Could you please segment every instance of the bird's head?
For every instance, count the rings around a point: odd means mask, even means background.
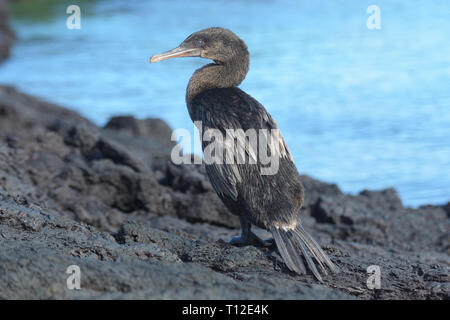
[[[243,40],[242,40],[232,32],[230,30],[216,27],[201,30],[192,34],[188,37],[176,48],[166,52],[152,56],[150,62],[156,62],[172,58],[181,57],[200,57],[213,60],[217,64],[225,64],[239,62],[239,60],[244,60],[248,61],[249,55],[247,47]]]

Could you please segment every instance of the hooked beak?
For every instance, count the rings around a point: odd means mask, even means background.
[[[161,61],[168,59],[180,57],[200,57],[201,53],[201,49],[199,48],[187,48],[180,45],[180,46],[172,50],[159,54],[154,55],[150,58],[150,62],[153,63]]]

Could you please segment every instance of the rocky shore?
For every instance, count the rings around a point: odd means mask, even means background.
[[[395,190],[363,191],[357,195],[346,195],[337,186],[318,181],[306,176],[301,177],[306,189],[306,202],[301,213],[305,226],[322,245],[331,258],[341,269],[340,273],[325,277],[323,284],[318,283],[311,274],[299,276],[288,271],[275,249],[230,246],[225,241],[239,233],[238,220],[227,211],[214,192],[201,165],[174,165],[170,162],[171,130],[167,124],[157,119],[138,120],[129,116],[112,118],[104,128],[100,128],[76,113],[20,92],[9,86],[0,87],[0,299],[132,298],[161,299],[444,299],[450,298],[450,206],[424,206],[418,209],[405,208]],[[68,265],[78,265],[81,270],[81,290],[68,290],[66,284]],[[369,289],[366,283],[369,276],[366,269],[372,265],[379,265],[381,273],[381,289]],[[261,236],[269,236],[260,229]]]

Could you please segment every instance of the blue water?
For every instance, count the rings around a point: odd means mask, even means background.
[[[277,1],[273,0],[169,1],[52,1],[38,14],[22,4],[15,12],[12,24],[19,38],[11,56],[0,68],[0,83],[13,84],[25,91],[75,109],[101,126],[113,115],[132,114],[138,117],[161,117],[174,128],[193,129],[185,107],[185,89],[191,73],[207,61],[200,59],[176,59],[154,64],[147,62],[151,55],[175,47],[192,32],[210,26],[228,27],[247,42],[251,55],[250,72],[241,87],[264,105],[277,121],[293,155],[300,172],[337,184],[346,192],[356,193],[362,189],[397,188],[405,204],[411,206],[430,203],[441,204],[450,200],[450,6],[448,1],[362,1]],[[82,30],[67,30],[65,7],[79,2],[82,13]],[[373,3],[381,8],[381,30],[368,30],[366,8]]]

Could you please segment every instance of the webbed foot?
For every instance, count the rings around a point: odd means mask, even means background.
[[[240,220],[242,232],[240,236],[236,236],[227,242],[232,245],[239,246],[243,246],[252,245],[258,247],[271,247],[274,243],[274,238],[263,240],[256,235],[251,231],[251,224],[244,218],[240,216]]]
[[[271,247],[274,243],[274,239],[272,238],[265,240],[263,240],[254,234],[253,232],[249,231],[248,233],[244,234],[244,233],[239,236],[236,236],[231,239],[228,243],[232,245],[239,246],[243,246],[252,245],[258,247]]]

